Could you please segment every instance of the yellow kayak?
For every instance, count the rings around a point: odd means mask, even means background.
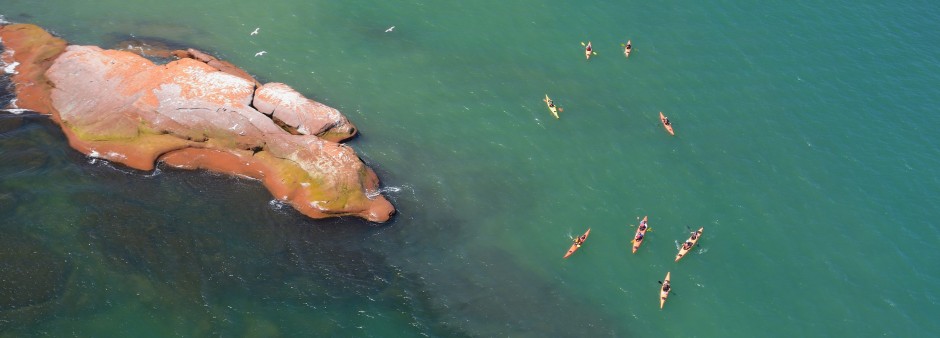
[[[553,116],[557,119],[559,118],[558,111],[558,107],[555,106],[553,102],[546,93],[544,100],[543,101],[547,103],[548,108]]]
[[[670,280],[670,272],[667,272],[667,273],[660,289],[660,308],[662,309],[666,300],[671,289]]]
[[[681,246],[679,252],[674,261],[677,262],[689,252],[694,246],[701,237],[703,230],[703,226],[701,228],[694,232],[692,234],[688,240],[684,242],[682,248]],[[690,243],[687,248],[685,243]]]

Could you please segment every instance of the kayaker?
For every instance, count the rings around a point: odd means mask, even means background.
[[[647,228],[647,226],[646,222],[641,222],[640,227],[639,225],[639,230],[642,231],[646,230]]]
[[[583,242],[584,242],[586,238],[583,237],[586,237],[582,235],[574,239],[574,244],[578,247],[580,247]]]
[[[687,241],[683,243],[682,247],[684,250],[688,250],[692,248],[693,242],[691,241]]]
[[[692,233],[691,240],[696,240],[700,234],[698,231],[695,231]]]
[[[669,121],[668,117],[664,117],[663,120],[663,124],[669,126],[667,125],[671,125],[670,121]]]
[[[635,236],[635,241],[641,241],[644,237],[643,233],[637,233],[636,238]]]
[[[554,102],[553,104],[553,99],[552,101],[551,99],[547,101],[548,106],[551,107],[555,107]]]
[[[665,292],[669,292],[671,289],[670,283],[667,281],[665,282],[663,282],[662,291]]]

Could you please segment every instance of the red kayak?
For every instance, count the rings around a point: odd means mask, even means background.
[[[575,244],[573,244],[564,256],[563,258],[567,258],[575,252],[587,238],[589,234],[591,229],[589,228],[583,235],[575,239]]]

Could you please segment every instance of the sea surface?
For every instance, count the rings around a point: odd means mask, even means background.
[[[244,68],[263,82],[278,81],[343,112],[362,133],[348,144],[380,175],[384,192],[400,211],[391,223],[375,224],[351,218],[310,220],[275,199],[258,182],[206,172],[161,168],[147,173],[87,157],[70,148],[58,127],[39,115],[0,113],[0,337],[310,337],[922,337],[940,334],[940,112],[940,8],[935,1],[628,1],[486,0],[461,1],[283,0],[275,1],[3,0],[0,13],[6,21],[38,24],[71,42],[112,48],[127,38],[149,39],[200,49]],[[705,231],[694,251],[676,264],[677,245],[699,226]],[[652,229],[636,255],[628,249],[636,224],[645,215]],[[670,271],[674,294],[659,309],[658,282]],[[586,244],[568,259],[561,259],[574,237],[591,228]],[[541,99],[548,94],[565,110],[553,119]],[[671,118],[677,135],[668,136],[657,118],[660,110]],[[581,43],[590,41],[598,55],[586,62]],[[630,39],[635,49],[627,60],[620,45]]]

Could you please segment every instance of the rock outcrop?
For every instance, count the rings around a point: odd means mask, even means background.
[[[229,63],[193,49],[173,52],[179,59],[160,65],[131,52],[72,45],[50,35],[37,26],[16,24],[0,27],[0,38],[7,50],[2,56],[4,64],[17,64],[13,78],[19,107],[49,114],[60,124],[72,147],[90,156],[121,163],[140,170],[152,170],[158,161],[180,168],[212,170],[261,180],[276,198],[288,202],[303,214],[316,218],[353,215],[375,222],[385,222],[394,212],[394,208],[379,192],[379,181],[374,172],[362,162],[352,149],[338,142],[354,136],[357,129],[337,110],[304,97],[285,84],[277,83],[260,84],[249,74]]]

